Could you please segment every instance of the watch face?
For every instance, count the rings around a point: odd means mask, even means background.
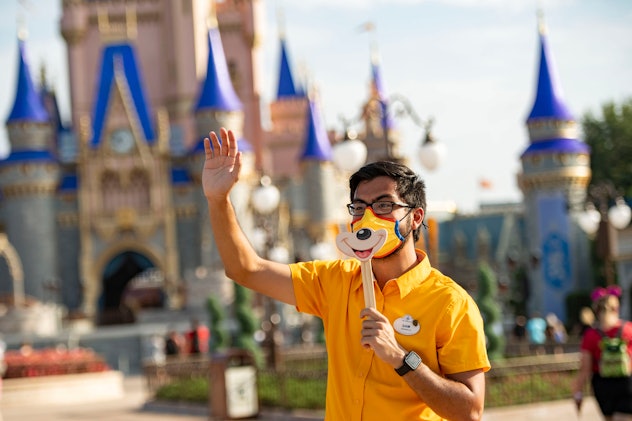
[[[134,138],[132,132],[128,129],[118,129],[113,131],[110,138],[110,145],[113,150],[118,153],[126,153],[130,151],[134,145]]]
[[[422,361],[419,355],[412,351],[406,355],[405,360],[406,364],[414,370],[415,369],[420,365]]]

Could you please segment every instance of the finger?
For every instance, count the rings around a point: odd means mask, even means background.
[[[221,146],[222,146],[221,150],[220,155],[224,156],[228,156],[230,147],[229,144],[229,137],[228,132],[223,126],[220,130],[221,142]]]
[[[213,150],[213,156],[218,156],[221,152],[221,144],[219,139],[216,133],[214,132],[210,132],[210,136],[211,146]]]
[[[203,141],[203,142],[206,160],[214,158],[213,157],[213,151],[211,147],[209,138],[207,136]]]
[[[375,309],[367,307],[363,309],[360,313],[360,317],[363,318],[367,318],[375,320],[379,320],[383,317],[381,313]]]
[[[238,152],[237,150],[234,165],[234,174],[237,176],[239,176],[241,167],[242,165],[242,154],[239,150]]]
[[[236,156],[238,152],[238,143],[233,131],[229,129],[228,134],[228,156]]]

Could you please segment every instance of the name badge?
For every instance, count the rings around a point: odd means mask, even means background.
[[[395,320],[393,324],[394,328],[398,333],[409,336],[416,334],[420,331],[420,325],[418,321],[413,319],[410,315],[406,315]]]

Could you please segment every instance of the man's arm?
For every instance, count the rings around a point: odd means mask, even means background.
[[[444,418],[454,421],[479,421],[482,417],[484,408],[485,390],[485,382],[484,371],[480,369],[447,375],[447,379],[438,375],[422,362],[418,368],[404,375],[403,378],[408,384],[434,412]],[[377,356],[395,369],[401,367],[404,357],[408,350],[403,349],[396,340],[393,328],[388,319],[378,311],[374,309],[366,308],[361,311],[360,317],[364,318],[361,343],[374,350]]]
[[[241,163],[241,154],[238,150],[238,145],[233,133],[222,128],[220,132],[221,144],[215,132],[211,132],[208,138],[204,139],[205,155],[206,157],[202,175],[203,188],[208,204],[210,221],[219,253],[225,268],[226,275],[243,286],[283,302],[294,305],[296,303],[290,269],[288,265],[266,260],[257,255],[240,227],[229,197],[230,191],[238,180]]]

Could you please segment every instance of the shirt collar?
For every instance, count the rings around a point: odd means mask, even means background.
[[[417,257],[417,264],[399,277],[388,281],[387,285],[394,283],[399,290],[401,298],[404,297],[429,277],[432,270],[429,260],[425,252],[419,249],[415,250]],[[361,278],[361,274],[357,279],[355,289],[359,289],[362,285]],[[360,265],[358,265],[358,271],[360,271]]]

